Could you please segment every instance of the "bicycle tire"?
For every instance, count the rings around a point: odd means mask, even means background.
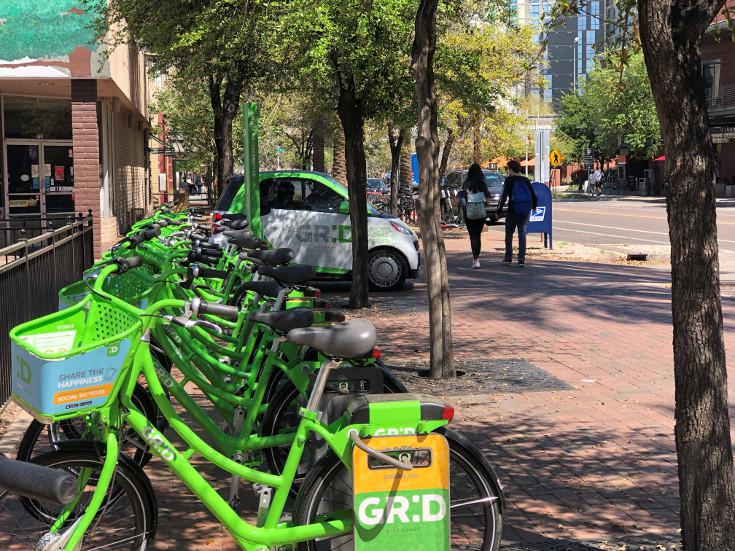
[[[452,502],[456,504],[461,502],[457,498],[458,488],[462,485],[458,482],[457,469],[462,467],[481,493],[479,497],[497,497],[494,501],[469,505],[474,509],[481,510],[486,522],[484,529],[478,532],[473,524],[468,525],[460,519],[468,518],[463,514],[468,508],[460,507],[451,510],[462,511],[462,516],[452,515],[451,523],[452,537],[451,550],[467,550],[496,551],[500,545],[502,533],[502,497],[495,491],[496,486],[476,452],[465,445],[452,430],[441,431],[448,439],[450,450],[450,494]],[[344,504],[334,500],[335,494],[328,495],[325,504],[342,505],[341,509],[352,508],[351,474],[337,456],[332,453],[320,461],[303,482],[295,504],[293,517],[295,526],[313,523],[317,515],[334,511],[334,507],[320,507],[332,481],[344,484],[343,489],[335,491],[344,500]],[[351,534],[330,539],[314,540],[300,543],[296,548],[300,551],[330,551],[338,549],[342,551],[353,549]],[[474,543],[466,543],[458,540],[473,538],[482,542]]]

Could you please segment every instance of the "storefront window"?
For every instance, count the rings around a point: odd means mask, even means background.
[[[4,116],[5,126],[4,130],[6,138],[45,139],[72,139],[71,106],[70,100],[11,96],[4,96]]]

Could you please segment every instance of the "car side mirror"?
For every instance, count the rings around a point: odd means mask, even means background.
[[[350,214],[349,201],[346,200],[340,202],[338,210],[339,214]]]

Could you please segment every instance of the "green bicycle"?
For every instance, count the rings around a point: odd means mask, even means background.
[[[156,499],[143,469],[118,452],[123,424],[131,428],[198,498],[224,526],[243,550],[270,549],[293,545],[306,549],[347,549],[352,536],[354,515],[349,495],[352,452],[356,445],[372,456],[398,468],[412,468],[370,447],[364,440],[384,434],[442,432],[450,443],[451,501],[447,508],[452,517],[452,544],[467,549],[498,549],[501,528],[502,492],[492,469],[465,440],[445,428],[454,413],[451,407],[431,397],[411,395],[370,395],[353,398],[337,421],[327,424],[320,419],[319,407],[330,372],[344,359],[368,355],[376,344],[375,328],[361,319],[329,327],[294,329],[287,334],[288,342],[313,348],[332,358],[323,364],[297,426],[287,436],[292,442],[281,475],[259,471],[220,453],[192,430],[173,409],[153,361],[148,338],[157,324],[199,325],[188,317],[157,316],[166,308],[191,309],[185,301],[165,300],[146,307],[144,317],[123,302],[92,294],[76,306],[15,328],[11,334],[18,379],[14,378],[14,398],[43,421],[61,421],[83,415],[96,430],[97,442],[68,442],[57,451],[34,458],[35,464],[73,475],[74,496],[55,508],[41,501],[34,492],[35,480],[28,474],[25,485],[7,480],[0,469],[0,486],[23,496],[24,508],[45,532],[36,548],[67,550],[105,548],[144,549],[156,534]],[[260,496],[257,522],[246,522],[190,463],[195,454],[226,472],[257,485]],[[98,387],[45,392],[34,386],[59,382],[43,368],[53,364],[54,374],[68,361],[70,369],[78,369],[80,355],[92,359],[93,353],[108,376]],[[290,521],[285,507],[307,442],[315,436],[325,440],[331,453],[316,465],[301,486]],[[186,450],[177,449],[138,408],[131,398],[141,374],[162,416],[185,444]],[[217,305],[216,314],[236,317],[239,309]],[[344,497],[341,504],[333,498],[337,491]]]

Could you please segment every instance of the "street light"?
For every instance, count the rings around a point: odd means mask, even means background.
[[[576,95],[578,91],[577,86],[577,64],[578,52],[579,36],[574,37],[574,41],[573,70],[573,79],[574,91]]]

